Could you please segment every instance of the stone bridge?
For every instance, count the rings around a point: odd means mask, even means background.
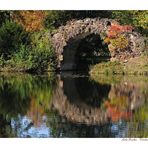
[[[92,34],[100,36],[103,41],[109,28],[112,24],[117,24],[119,23],[114,20],[105,18],[104,19],[96,18],[85,18],[87,19],[79,20],[74,20],[70,21],[64,26],[60,26],[56,32],[52,37],[52,41],[53,46],[56,51],[58,59],[58,67],[62,70],[71,70],[75,69],[76,65],[75,59],[76,57],[77,49],[81,40],[88,36]],[[143,50],[144,46],[144,41],[140,34],[132,30],[125,33],[130,43],[128,48],[124,50],[119,52],[117,49],[116,53],[117,52],[116,54],[111,52],[111,48],[110,50],[111,45],[108,45],[108,49],[111,54],[111,59],[127,59],[136,55],[139,55],[142,48]]]

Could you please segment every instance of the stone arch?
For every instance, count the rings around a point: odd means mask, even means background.
[[[64,26],[60,26],[52,38],[52,43],[55,50],[57,54],[58,60],[58,68],[60,68],[62,70],[66,70],[73,69],[75,65],[74,61],[75,57],[76,50],[74,50],[78,47],[80,40],[91,34],[98,34],[103,40],[109,27],[114,23],[118,24],[119,23],[114,20],[105,18],[104,19],[96,18],[85,18],[87,19],[79,20],[74,20],[67,22],[68,23]],[[129,41],[130,45],[128,49],[125,50],[127,51],[121,51],[121,55],[118,50],[117,53],[113,53],[111,47],[113,46],[108,46],[108,48],[111,53],[111,58],[113,59],[117,58],[118,59],[124,59],[125,61],[125,55],[127,55],[126,58],[132,57],[136,55],[138,55],[141,53],[136,49],[139,48],[143,48],[143,45],[142,45],[144,42],[141,37],[140,34],[131,30],[132,31],[128,31],[128,33],[125,33]],[[63,58],[64,58],[69,62],[62,64]],[[63,55],[64,51],[65,53],[64,57],[63,56]],[[70,48],[70,50],[68,46],[72,46]]]

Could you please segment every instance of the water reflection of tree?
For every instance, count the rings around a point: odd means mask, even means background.
[[[144,137],[148,137],[148,79],[147,77],[137,76],[136,77],[130,76],[126,76],[119,80],[117,75],[117,80],[115,81],[112,79],[104,78],[103,81],[107,83],[112,81],[112,86],[111,90],[109,94],[109,99],[104,101],[104,105],[108,111],[110,117],[113,123],[119,124],[121,123],[117,123],[122,120],[126,121],[126,126],[128,130],[125,136],[128,137],[139,137],[137,138]],[[102,82],[102,78],[101,81]]]
[[[1,117],[0,124],[0,133],[1,137],[8,136],[13,137],[13,135],[9,133],[12,130],[10,125],[11,123],[11,119],[18,120],[18,115],[22,116],[27,114],[30,115],[30,118],[32,118],[36,115],[31,116],[31,112],[35,110],[33,108],[43,108],[37,112],[33,113],[36,114],[41,112],[41,116],[45,113],[49,106],[51,101],[52,91],[53,82],[54,82],[52,78],[47,76],[39,76],[23,75],[19,74],[21,75],[1,75],[0,80],[0,119]],[[34,104],[31,104],[32,100],[34,100]],[[36,121],[35,121],[33,118],[33,122],[38,122]]]
[[[127,136],[129,137],[142,138],[148,138],[148,102],[143,106],[141,107],[137,110],[135,112],[131,121],[127,123],[129,124],[128,125],[129,131]]]
[[[6,117],[1,114],[0,115],[0,137],[14,137],[15,136],[12,131],[11,127],[11,123],[10,120],[7,120]]]

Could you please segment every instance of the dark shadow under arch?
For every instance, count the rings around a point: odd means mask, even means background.
[[[101,38],[100,35],[91,33],[93,34],[85,34],[75,37],[77,38],[71,39],[69,40],[63,50],[63,58],[61,62],[61,70],[83,70],[87,71],[88,70],[90,65],[93,65],[100,62],[107,61],[111,58],[110,51],[109,53],[108,47]]]

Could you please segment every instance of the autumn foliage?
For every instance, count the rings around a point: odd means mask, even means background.
[[[44,24],[43,26],[44,20],[47,14],[46,15],[46,11],[19,11],[14,13],[13,12],[13,17],[16,22],[20,24],[24,27],[26,31],[39,31],[44,28]]]
[[[117,24],[111,24],[111,25],[108,30],[107,32],[107,36],[104,41],[105,43],[110,44],[115,48],[113,49],[124,49],[128,47],[129,43],[128,39],[127,38],[124,33],[131,32],[133,29],[133,27],[129,25],[124,25],[124,26]]]
[[[112,24],[108,30],[108,36],[107,34],[108,38],[115,38],[120,34],[124,32],[131,32],[133,29],[133,27],[129,25],[124,25],[124,26],[117,24]]]

